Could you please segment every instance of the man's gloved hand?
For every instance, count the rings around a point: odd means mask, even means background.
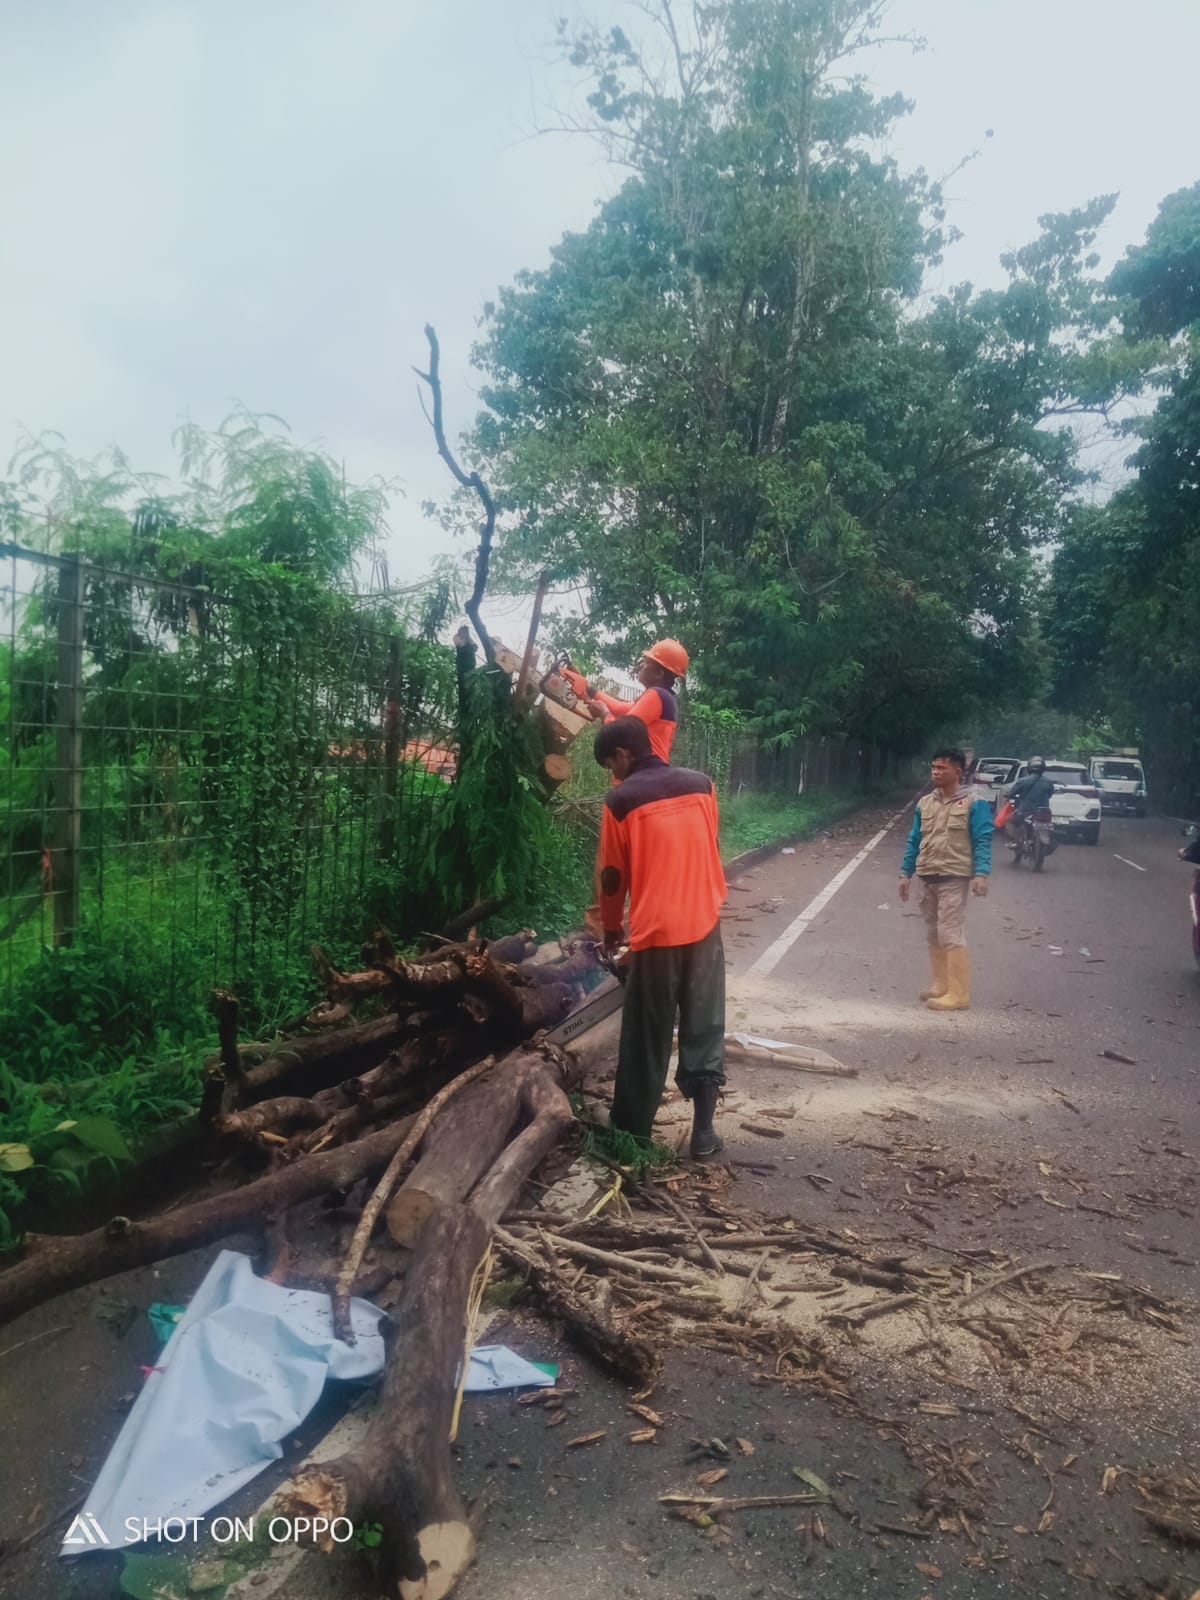
[[[605,955],[609,957],[615,957],[622,947],[623,935],[620,931],[605,931],[603,941],[603,950]]]

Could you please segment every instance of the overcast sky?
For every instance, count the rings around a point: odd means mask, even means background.
[[[411,364],[424,358],[423,323],[432,319],[442,338],[450,426],[466,426],[475,405],[468,355],[482,303],[521,267],[541,265],[562,231],[583,226],[615,180],[586,139],[530,136],[539,108],[570,91],[543,47],[570,0],[0,0],[0,469],[20,428],[61,430],[79,455],[118,441],[141,468],[170,470],[170,430],[183,414],[213,425],[237,402],[286,416],[300,440],[322,442],[356,478],[378,473],[403,480],[408,498],[393,505],[392,577],[417,576],[445,540],[420,514],[420,501],[447,488],[417,404]],[[950,182],[951,219],[966,236],[949,254],[940,281],[1000,282],[999,253],[1032,237],[1038,216],[1117,189],[1122,198],[1102,242],[1107,261],[1141,238],[1163,196],[1200,178],[1195,72],[1200,56],[1200,0],[894,0],[889,27],[927,36],[924,54],[888,46],[865,61],[881,90],[901,89],[918,103],[892,141],[900,162],[942,175],[975,148],[981,155]],[[602,15],[622,15],[621,0],[598,0]]]

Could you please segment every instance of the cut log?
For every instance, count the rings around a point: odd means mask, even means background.
[[[580,996],[580,991],[577,985],[566,983],[548,983],[539,986],[520,989],[521,1018],[520,1031],[527,1035],[532,1035],[540,1030],[553,1027],[570,1013]]]
[[[118,1216],[103,1227],[78,1236],[29,1235],[23,1259],[0,1273],[0,1324],[70,1289],[213,1242],[241,1229],[261,1227],[265,1220],[312,1196],[347,1188],[386,1165],[406,1136],[414,1118],[405,1118],[342,1147],[302,1158],[251,1183],[142,1222]]]
[[[523,963],[537,953],[538,943],[536,934],[531,930],[525,930],[488,942],[487,950],[494,961],[508,965]]]
[[[569,780],[572,774],[572,766],[568,756],[558,752],[551,752],[545,756],[543,763],[543,771],[546,787],[551,793]]]
[[[443,1024],[440,1030],[409,1039],[372,1069],[305,1097],[285,1096],[265,1100],[250,1108],[219,1117],[216,1132],[253,1140],[266,1132],[283,1132],[299,1128],[316,1128],[319,1132],[310,1145],[322,1147],[330,1141],[319,1136],[323,1127],[349,1107],[358,1107],[362,1113],[356,1123],[360,1127],[378,1118],[371,1105],[383,1097],[394,1099],[399,1093],[440,1088],[438,1076],[448,1065],[468,1066],[484,1053],[476,1028],[465,1024]],[[337,1125],[344,1136],[354,1124],[343,1118]]]
[[[378,1216],[388,1202],[403,1167],[446,1102],[463,1091],[473,1081],[492,1071],[496,1058],[488,1057],[445,1086],[416,1117],[408,1134],[393,1156],[364,1209],[337,1279],[333,1300],[333,1327],[338,1337],[353,1344],[350,1297],[352,1287]]]
[[[589,948],[577,949],[566,960],[549,962],[524,961],[517,969],[517,981],[524,986],[541,986],[557,983],[584,983],[595,979],[601,969],[594,944]]]
[[[477,902],[458,914],[445,924],[442,931],[445,939],[450,942],[465,937],[474,928],[501,910],[506,902],[506,898],[492,898]]]
[[[548,752],[560,753],[566,750],[581,733],[592,724],[592,717],[567,708],[552,700],[544,698],[538,703],[535,714],[541,729],[544,749]]]
[[[388,1232],[397,1243],[413,1249],[427,1221],[436,1211],[465,1200],[477,1183],[493,1165],[508,1141],[522,1100],[522,1085],[519,1074],[501,1074],[494,1082],[489,1079],[471,1084],[432,1124],[417,1162],[386,1208]]]
[[[281,1505],[282,1514],[349,1518],[356,1525],[378,1520],[384,1529],[381,1550],[389,1566],[389,1582],[400,1600],[437,1600],[449,1593],[474,1557],[474,1538],[452,1479],[450,1433],[471,1282],[499,1216],[513,1204],[526,1178],[574,1120],[564,1089],[578,1069],[565,1055],[545,1045],[525,1048],[504,1059],[486,1081],[494,1092],[511,1077],[518,1082],[530,1124],[512,1141],[466,1205],[454,1205],[433,1214],[421,1236],[391,1318],[394,1331],[374,1418],[363,1443],[342,1457],[302,1469]]]
[[[331,1000],[353,1000],[372,993],[387,993],[398,1001],[410,1001],[424,1005],[446,1005],[455,1003],[466,990],[465,954],[460,947],[452,947],[444,959],[420,961],[406,961],[399,958],[381,962],[378,966],[361,972],[345,973],[334,967],[320,947],[313,945],[313,955],[323,987]]]
[[[302,1036],[277,1044],[266,1059],[246,1072],[244,1094],[249,1103],[263,1099],[280,1085],[294,1078],[297,1089],[324,1086],[332,1078],[373,1067],[406,1038],[406,1019],[393,1013],[353,1027],[328,1029],[309,1036]]]
[[[219,1135],[254,1140],[267,1131],[278,1132],[284,1128],[317,1127],[326,1119],[314,1097],[277,1097],[244,1110],[221,1115],[215,1119],[214,1129]]]

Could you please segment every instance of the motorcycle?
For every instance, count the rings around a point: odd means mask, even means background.
[[[1197,966],[1200,967],[1200,865],[1196,865],[1190,891],[1190,906],[1192,922],[1192,944],[1193,956]],[[1200,858],[1200,829],[1195,824],[1184,828],[1184,836],[1191,842],[1179,851],[1180,858],[1195,865]]]
[[[1035,872],[1041,872],[1046,859],[1058,846],[1054,837],[1052,811],[1047,807],[1037,810],[1030,815],[1014,819],[1007,824],[1007,845],[1012,854],[1013,865],[1019,866],[1022,860],[1027,858],[1031,861]]]

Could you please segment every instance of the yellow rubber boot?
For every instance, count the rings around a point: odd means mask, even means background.
[[[937,945],[929,945],[930,964],[932,977],[930,987],[921,992],[920,998],[925,1001],[941,997],[946,994],[948,986],[947,950]]]
[[[940,1011],[963,1010],[970,1007],[970,958],[967,946],[955,946],[946,951],[948,979],[947,991],[943,996],[929,999],[926,1003],[928,1009]]]

